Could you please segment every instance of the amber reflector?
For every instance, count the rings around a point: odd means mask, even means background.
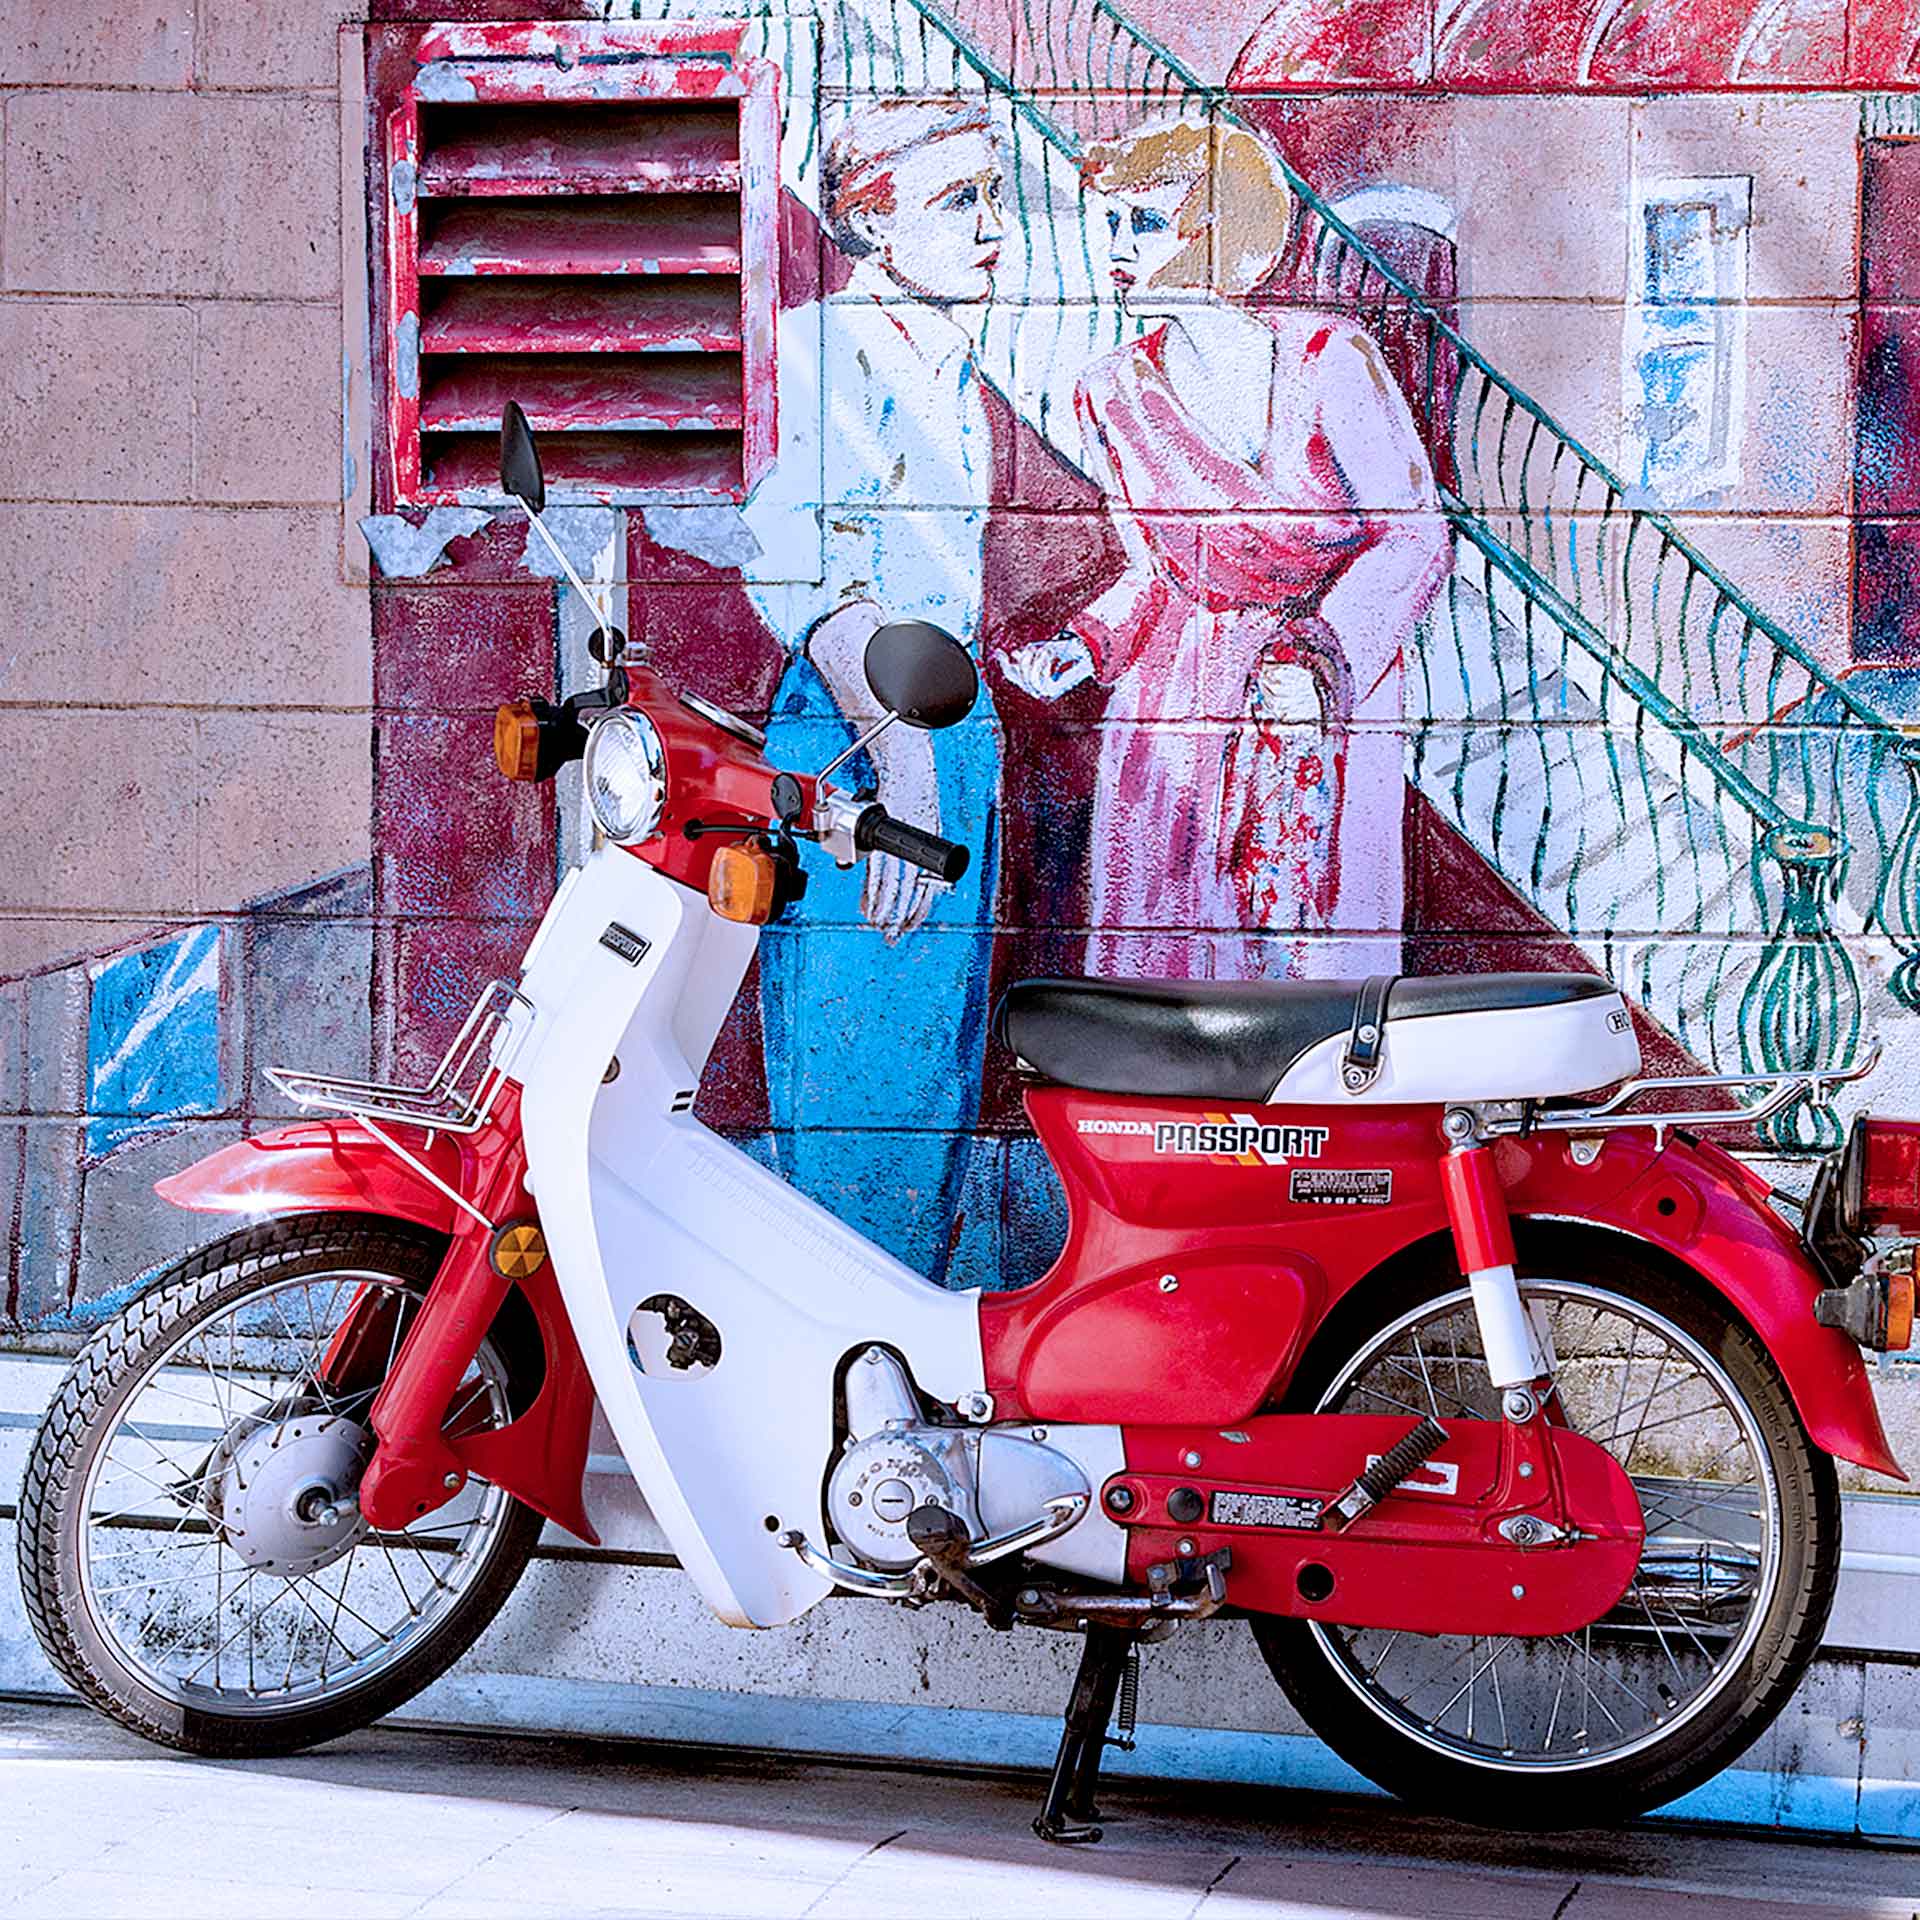
[[[741,923],[762,924],[772,916],[776,889],[777,869],[774,857],[763,848],[746,844],[734,844],[723,847],[716,855],[709,873],[708,892],[711,907],[721,916]]]
[[[1916,1287],[1914,1272],[1910,1269],[1903,1272],[1895,1272],[1888,1279],[1885,1351],[1905,1351],[1911,1346],[1914,1326]]]
[[[540,748],[540,725],[530,703],[524,699],[500,706],[497,710],[494,731],[494,750],[498,768],[509,780],[530,781],[536,780]]]

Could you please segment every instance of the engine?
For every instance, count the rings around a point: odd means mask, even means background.
[[[938,1505],[960,1516],[973,1539],[1007,1531],[1041,1515],[1050,1496],[1089,1492],[1088,1476],[1073,1459],[1023,1430],[938,1426],[926,1421],[905,1370],[890,1352],[873,1346],[854,1362],[844,1383],[849,1436],[828,1480],[827,1509],[834,1534],[854,1560],[883,1572],[901,1572],[915,1565],[921,1556],[908,1537],[907,1518],[918,1506]]]

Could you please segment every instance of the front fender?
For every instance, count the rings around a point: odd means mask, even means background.
[[[295,1124],[227,1146],[155,1184],[155,1192],[171,1204],[192,1212],[240,1214],[257,1218],[290,1213],[344,1211],[397,1217],[443,1233],[454,1230],[456,1211],[452,1202],[388,1149],[348,1121]],[[458,1142],[442,1134],[423,1147],[409,1146],[438,1177],[457,1189],[461,1186],[462,1160]]]
[[[1848,1336],[1813,1319],[1813,1300],[1824,1284],[1793,1230],[1767,1199],[1767,1186],[1731,1155],[1700,1139],[1674,1137],[1661,1151],[1645,1153],[1645,1166],[1596,1206],[1591,1189],[1575,1199],[1559,1143],[1540,1147],[1540,1158],[1511,1195],[1517,1230],[1527,1218],[1584,1223],[1629,1235],[1717,1289],[1744,1318],[1772,1354],[1812,1441],[1830,1454],[1902,1481],[1907,1477],[1889,1447],[1861,1350]],[[1610,1137],[1601,1158],[1629,1159],[1636,1147]],[[1542,1176],[1563,1188],[1560,1197],[1541,1192]]]

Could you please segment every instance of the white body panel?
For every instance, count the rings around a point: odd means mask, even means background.
[[[876,1341],[898,1349],[922,1390],[947,1403],[984,1388],[977,1294],[946,1292],[907,1269],[703,1126],[685,1109],[754,950],[758,931],[714,916],[706,901],[617,847],[593,854],[548,912],[520,985],[536,1014],[515,1062],[530,1178],[566,1307],[603,1409],[653,1511],[710,1606],[732,1625],[773,1626],[794,1618],[831,1589],[776,1540],[786,1527],[823,1542],[822,1480],[833,1442],[835,1372],[849,1351]],[[639,1302],[663,1292],[686,1300],[719,1329],[723,1359],[708,1372],[642,1374],[628,1354],[627,1323]],[[649,943],[637,965],[601,941],[611,923]],[[618,1077],[602,1083],[610,1058],[619,1057]]]
[[[1589,1092],[1641,1072],[1641,1053],[1623,997],[1616,992],[1558,1005],[1390,1018],[1385,1023],[1382,1067],[1375,1081],[1360,1094],[1349,1093],[1341,1081],[1342,1060],[1348,1043],[1345,1034],[1324,1039],[1295,1060],[1268,1096],[1269,1103],[1329,1105],[1448,1104],[1550,1097]]]

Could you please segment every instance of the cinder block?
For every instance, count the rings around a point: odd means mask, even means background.
[[[337,514],[327,509],[0,505],[0,626],[10,637],[0,676],[0,699],[55,704],[73,697],[77,686],[110,684],[115,700],[239,706],[360,706],[369,702],[371,648],[366,592],[340,579]]]
[[[80,1229],[82,1141],[83,1127],[77,1122],[28,1123],[23,1132],[23,1162],[19,1175],[13,1285],[14,1310],[21,1325],[36,1326],[64,1315],[71,1297]]]
[[[13,301],[0,304],[0,357],[10,368],[9,405],[0,416],[0,451],[10,495],[49,500],[80,498],[138,501],[183,498],[191,485],[193,317],[185,307],[107,303]]]
[[[194,728],[193,788],[200,840],[195,899],[209,912],[271,891],[301,886],[369,859],[370,773],[368,722],[364,715],[227,712],[201,714]]]
[[[61,86],[183,88],[191,84],[195,10],[192,0],[160,0],[135,8],[35,4],[33,0],[7,0],[0,8],[0,71],[12,86]]]
[[[331,91],[339,84],[338,32],[342,20],[357,14],[364,18],[365,9],[331,0],[199,0],[202,83],[219,88],[299,88]]]
[[[194,758],[192,733],[179,722],[162,727],[121,712],[0,709],[0,817],[33,825],[0,878],[0,905],[41,912],[51,909],[94,909],[122,915],[189,913],[193,907],[195,786],[211,772]]]
[[[5,254],[9,285],[16,290],[321,298],[338,290],[338,135],[331,103],[288,96],[34,93],[7,101]],[[268,365],[256,377],[272,384],[280,370]]]
[[[152,1272],[194,1247],[216,1238],[241,1222],[182,1211],[153,1192],[153,1184],[241,1136],[240,1125],[227,1121],[213,1121],[147,1135],[86,1168],[74,1311],[86,1323],[96,1323],[122,1308]]]
[[[285,1113],[293,1110],[265,1079],[266,1067],[295,1066],[365,1079],[371,1075],[370,984],[373,950],[372,927],[367,920],[267,915],[250,919],[244,926],[244,978],[240,983],[251,1028],[253,1080],[246,1094],[249,1113]]]
[[[332,307],[292,303],[220,302],[198,308],[199,336],[194,378],[196,425],[193,494],[203,500],[243,502],[335,502],[342,485],[342,388],[339,360],[339,315]]]

